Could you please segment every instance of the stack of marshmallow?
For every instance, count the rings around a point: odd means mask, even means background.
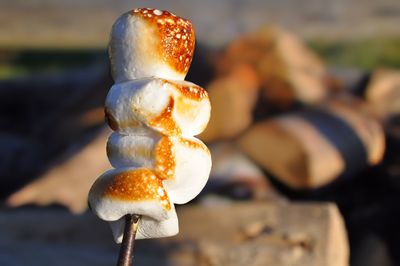
[[[178,222],[173,203],[184,204],[198,195],[207,182],[211,166],[211,157],[208,149],[201,141],[193,137],[204,130],[209,120],[211,107],[207,93],[203,88],[184,80],[192,60],[195,40],[193,28],[191,23],[168,12],[154,9],[142,8],[123,14],[115,23],[112,30],[109,51],[115,84],[111,88],[106,100],[105,113],[109,125],[114,131],[107,142],[107,155],[114,169],[108,171],[98,178],[89,192],[89,203],[92,210],[99,218],[109,221],[116,241],[121,243],[124,226],[124,215],[135,214],[141,216],[138,226],[137,239],[172,236],[178,233]]]

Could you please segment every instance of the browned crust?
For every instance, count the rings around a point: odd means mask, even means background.
[[[139,126],[140,124],[140,122],[134,119],[119,121],[118,123],[117,121],[108,108],[106,106],[105,111],[105,119],[110,128],[114,131],[117,131],[124,128],[135,128]]]
[[[207,147],[203,144],[199,142],[193,141],[188,139],[180,138],[180,143],[192,149],[200,149],[207,152],[208,153],[210,153]]]
[[[197,85],[187,85],[175,83],[167,80],[163,80],[164,82],[165,83],[170,85],[175,89],[177,90],[186,98],[197,101],[200,101],[204,99],[208,99],[208,94],[206,90],[201,87]]]
[[[178,72],[183,73],[187,73],[191,63],[193,56],[195,44],[195,36],[193,27],[190,21],[176,16],[168,11],[162,11],[150,8],[137,8],[130,13],[135,16],[139,16],[149,23],[156,26],[161,41],[159,47],[160,54],[163,56],[163,60]]]
[[[113,176],[108,183],[104,192],[104,196],[115,199],[132,202],[132,201],[159,200],[166,210],[170,210],[171,208],[169,198],[162,184],[162,180],[158,177],[156,173],[149,169],[145,168],[139,168],[139,169],[124,171]]]
[[[174,97],[170,96],[168,105],[165,108],[161,113],[161,114],[149,121],[149,125],[153,127],[158,127],[163,129],[165,134],[168,135],[181,135],[181,130],[172,116],[175,104]]]
[[[174,177],[176,165],[175,155],[173,152],[173,144],[169,137],[163,137],[159,142],[157,145],[155,149],[156,163],[156,170],[160,177],[160,178],[165,179],[173,179]]]
[[[155,156],[156,160],[155,169],[160,178],[165,179],[174,179],[176,171],[176,157],[174,151],[174,146],[173,142],[170,137],[164,136],[158,143],[155,149]],[[209,151],[205,145],[199,142],[194,141],[179,137],[176,139],[179,143],[191,149],[199,149],[209,153]]]
[[[107,107],[105,107],[104,111],[105,115],[105,119],[107,123],[112,130],[117,131],[119,127],[118,128],[118,124],[116,120]]]

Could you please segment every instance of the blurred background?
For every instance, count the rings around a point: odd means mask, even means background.
[[[87,192],[96,178],[110,167],[105,152],[105,144],[111,131],[105,125],[103,107],[105,97],[112,84],[106,47],[111,26],[119,15],[137,7],[152,7],[170,11],[193,22],[197,36],[195,57],[186,79],[204,87],[209,93],[213,109],[209,126],[199,137],[210,147],[213,159],[213,169],[207,186],[194,202],[177,208],[181,233],[169,239],[138,241],[135,252],[137,265],[187,265],[378,266],[400,266],[400,206],[400,2],[396,0],[302,0],[265,1],[259,0],[184,1],[72,0],[0,0],[0,265],[114,265],[119,251],[106,224],[87,211]]]

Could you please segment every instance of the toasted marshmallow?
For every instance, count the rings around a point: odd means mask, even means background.
[[[109,47],[109,52],[115,84],[107,96],[105,106],[106,119],[111,128],[116,132],[111,135],[107,144],[107,155],[112,165],[117,168],[109,171],[98,178],[89,192],[89,203],[93,212],[100,218],[109,222],[116,242],[121,242],[125,223],[123,217],[128,214],[140,215],[136,239],[173,236],[178,233],[178,221],[173,203],[186,203],[198,195],[206,183],[211,169],[211,160],[210,153],[204,144],[193,137],[204,130],[209,120],[211,107],[207,92],[203,88],[184,80],[192,60],[195,44],[194,31],[191,23],[168,12],[146,8],[140,8],[124,14],[113,25]]]
[[[133,167],[144,167],[154,169],[155,163],[154,148],[164,135],[149,129],[143,128],[137,128],[136,132],[128,135],[123,135],[116,132],[112,133],[109,138],[107,144],[107,156],[112,166],[116,168]]]
[[[161,221],[155,220],[149,217],[144,216],[139,219],[137,232],[136,235],[136,239],[159,238],[172,236],[177,234],[179,231],[178,219],[173,205],[169,216],[166,220]],[[122,242],[123,234],[124,232],[125,220],[122,218],[116,221],[109,222],[113,235],[115,242],[120,243]]]
[[[174,151],[175,163],[175,168],[171,171],[172,175],[168,176],[170,172],[160,163],[157,164],[155,169],[164,179],[163,183],[172,202],[179,204],[184,204],[196,197],[204,187],[207,182],[211,168],[211,155],[205,144],[195,138],[189,138],[185,139],[181,138],[170,138],[171,143]],[[162,159],[162,155],[159,155]]]
[[[154,76],[169,79],[183,80],[187,73],[192,60],[195,43],[195,36],[193,27],[190,21],[176,16],[167,11],[161,11],[156,9],[140,8],[121,15],[113,25],[109,45],[109,52],[114,80],[118,83],[124,81]]]
[[[119,169],[109,170],[96,180],[89,192],[89,204],[93,212],[100,218],[107,221],[115,221],[120,219],[127,214],[135,214],[150,218],[154,220],[161,221],[168,219],[174,211],[166,191],[163,186],[162,182],[152,170],[145,168],[125,168]]]
[[[110,137],[107,144],[107,153],[111,164],[115,167],[125,167],[141,165],[151,168],[162,181],[172,203],[183,204],[191,200],[198,195],[205,185],[208,179],[211,168],[211,158],[210,153],[205,144],[195,138],[170,137],[159,134],[158,136],[154,133],[146,135],[133,134],[131,135],[122,135],[115,132]]]
[[[144,79],[130,81],[113,85],[108,94],[106,99],[105,108],[106,116],[109,124],[112,129],[124,133],[128,133],[144,124],[152,129],[166,135],[172,135],[193,136],[202,132],[205,128],[209,120],[211,107],[207,92],[202,88],[192,83],[185,81],[170,81],[158,78],[148,78]]]

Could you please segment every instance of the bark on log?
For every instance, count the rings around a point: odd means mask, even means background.
[[[333,100],[318,108],[287,114],[255,124],[237,140],[238,145],[246,154],[257,162],[268,172],[272,173],[275,177],[288,186],[295,189],[316,188],[328,184],[340,175],[348,177],[362,170],[368,165],[375,165],[381,161],[385,150],[385,145],[383,129],[373,116],[366,112],[363,104],[354,101],[340,100]]]

